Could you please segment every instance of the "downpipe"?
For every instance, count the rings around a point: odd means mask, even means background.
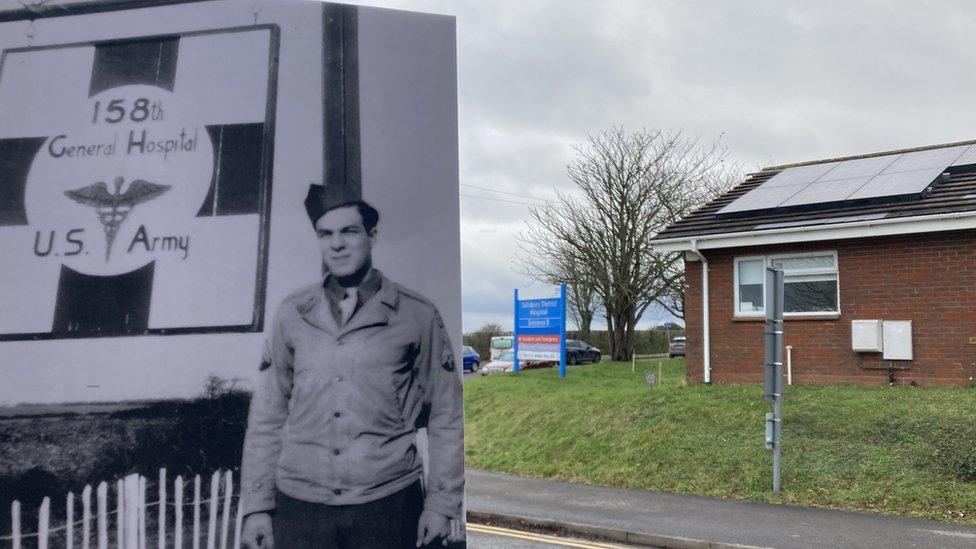
[[[710,347],[709,301],[709,268],[708,261],[698,248],[698,239],[691,239],[690,243],[691,247],[690,251],[696,255],[702,263],[702,290],[703,354],[703,377],[704,383],[711,384]]]

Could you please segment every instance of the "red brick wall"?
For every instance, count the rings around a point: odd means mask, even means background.
[[[851,350],[851,321],[855,319],[912,320],[914,361],[892,363],[901,369],[894,371],[899,384],[914,381],[921,385],[965,385],[976,369],[976,339],[976,230],[704,251],[709,263],[709,301],[712,381],[720,383],[763,382],[763,321],[746,321],[733,319],[733,268],[735,256],[814,251],[837,251],[841,315],[830,319],[785,319],[784,342],[793,347],[793,383],[850,383],[877,385],[888,383],[888,361],[882,361],[880,353],[856,353]],[[690,383],[703,382],[701,262],[687,262],[686,269],[687,378]]]

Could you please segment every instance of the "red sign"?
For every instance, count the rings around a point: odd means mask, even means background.
[[[553,335],[518,335],[518,341],[520,345],[525,344],[554,344],[558,345],[560,342],[560,336],[557,334]]]

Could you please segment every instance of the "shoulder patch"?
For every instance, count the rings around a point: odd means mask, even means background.
[[[448,371],[454,371],[456,367],[454,355],[450,345],[445,345],[442,355],[441,364],[444,369]]]

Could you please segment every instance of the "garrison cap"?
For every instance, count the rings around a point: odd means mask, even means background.
[[[362,218],[364,228],[370,233],[377,226],[379,219],[379,212],[372,206],[361,199],[358,193],[343,186],[325,186],[313,183],[309,185],[309,189],[304,203],[307,213],[314,228],[317,221],[328,212],[336,208],[356,206]]]
[[[361,199],[358,194],[344,186],[336,185],[332,185],[324,186],[319,184],[311,183],[309,187],[304,203],[306,211],[313,225],[326,213],[331,210],[341,206],[347,206],[359,202]]]

